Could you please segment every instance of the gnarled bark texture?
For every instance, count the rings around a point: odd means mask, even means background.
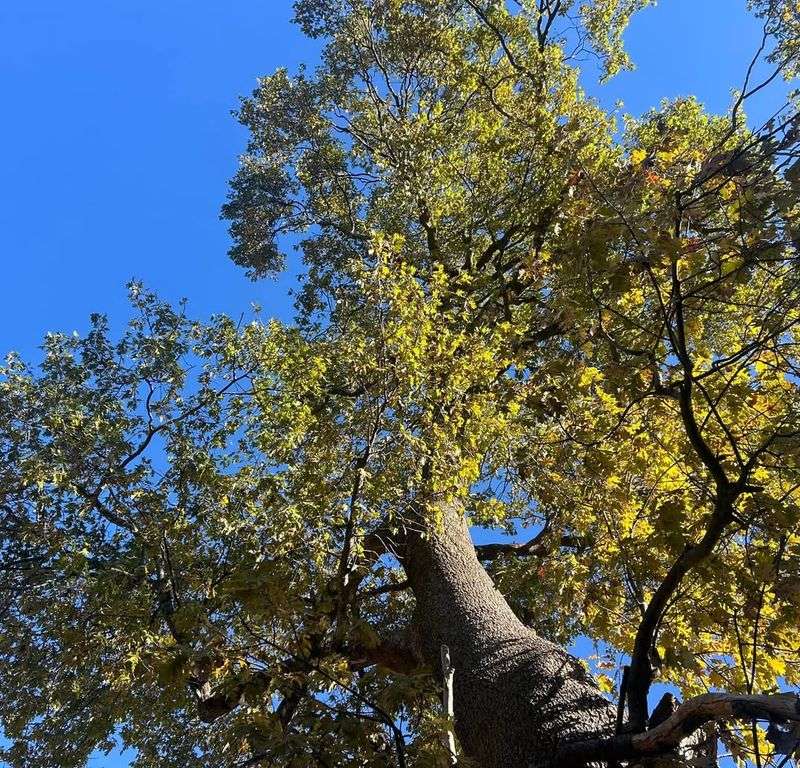
[[[455,674],[455,731],[466,754],[483,768],[541,768],[554,765],[553,756],[557,745],[613,733],[615,712],[581,664],[560,647],[540,637],[519,621],[476,557],[466,521],[458,508],[445,509],[441,528],[409,536],[403,549],[403,562],[417,602],[416,625],[417,640],[422,657],[433,669],[439,669],[440,645],[448,645]]]

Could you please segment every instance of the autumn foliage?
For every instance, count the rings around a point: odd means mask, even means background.
[[[792,692],[800,683],[800,164],[800,119],[794,94],[761,126],[746,121],[747,99],[763,86],[749,74],[727,114],[711,115],[689,96],[637,118],[609,113],[582,90],[578,62],[591,51],[607,79],[630,63],[621,45],[623,28],[645,0],[490,2],[486,0],[299,0],[296,16],[305,33],[325,41],[319,69],[264,77],[238,113],[251,138],[224,210],[233,237],[232,258],[256,279],[281,270],[288,235],[298,235],[305,269],[293,325],[265,319],[195,321],[138,285],[130,286],[137,317],[118,339],[99,316],[85,339],[50,334],[38,369],[10,356],[0,378],[0,721],[11,742],[2,755],[11,766],[76,766],[117,737],[137,751],[136,766],[446,766],[445,732],[471,727],[440,713],[441,677],[417,633],[413,541],[446,540],[454,507],[474,526],[500,532],[527,529],[527,544],[475,547],[499,592],[525,625],[561,647],[588,637],[599,651],[587,664],[621,721],[602,738],[654,732],[651,686],[663,682],[681,701],[714,691],[747,696]],[[713,745],[755,765],[784,765],[800,733],[774,710],[736,704],[702,709]],[[751,2],[764,27],[764,50],[776,83],[794,77],[800,51],[800,9],[789,0]]]

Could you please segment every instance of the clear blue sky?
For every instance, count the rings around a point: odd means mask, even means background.
[[[0,129],[0,254],[4,263],[0,291],[0,355],[13,348],[30,359],[47,330],[84,331],[89,312],[105,312],[117,328],[128,318],[125,283],[134,276],[170,299],[189,297],[191,313],[202,318],[215,312],[242,313],[255,300],[269,313],[289,317],[291,274],[277,282],[250,283],[226,258],[227,234],[217,215],[246,137],[230,114],[239,96],[251,92],[257,76],[315,59],[316,45],[304,40],[290,23],[291,0],[0,0],[0,86],[4,106]],[[664,98],[694,93],[712,110],[724,110],[758,41],[759,27],[745,12],[745,0],[664,0],[635,19],[627,37],[638,71],[620,76],[601,91],[604,102],[623,99],[628,112],[639,114]],[[94,768],[127,766],[127,759],[111,757],[93,760]],[[768,109],[768,97],[756,105],[759,113]]]

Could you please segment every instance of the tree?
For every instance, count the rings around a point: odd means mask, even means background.
[[[774,79],[794,77],[800,51],[800,9],[790,0],[752,0],[765,38],[728,115],[713,116],[688,97],[623,125],[580,90],[577,65],[593,55],[607,78],[629,64],[620,43],[628,19],[648,0],[516,0],[297,0],[298,24],[326,44],[318,71],[264,77],[238,114],[252,136],[223,213],[231,221],[232,258],[256,278],[280,271],[286,234],[299,233],[307,274],[297,295],[297,322],[195,322],[134,283],[130,294],[139,314],[117,342],[99,316],[86,338],[49,335],[38,371],[11,356],[0,380],[0,525],[3,581],[0,708],[10,766],[81,766],[93,749],[119,738],[138,751],[136,766],[480,766],[490,768],[671,763],[715,765],[718,746],[756,766],[785,765],[800,742],[800,647],[800,261],[798,257],[800,120],[793,96],[761,128],[747,127],[745,101]],[[473,544],[469,528],[530,529],[528,543]],[[580,635],[596,641],[600,657],[591,668],[564,650]],[[438,704],[452,663],[453,720]],[[671,684],[671,693],[651,712],[655,682]],[[755,83],[756,61],[766,52],[773,71]]]

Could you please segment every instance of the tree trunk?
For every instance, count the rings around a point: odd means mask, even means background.
[[[417,602],[415,629],[420,652],[432,669],[440,669],[440,647],[447,644],[455,673],[454,688],[455,731],[466,755],[483,768],[541,768],[551,765],[555,746],[572,741],[613,734],[615,712],[581,664],[560,647],[540,637],[520,622],[477,559],[463,514],[456,508],[445,509],[441,528],[410,536],[404,547],[403,562]]]

